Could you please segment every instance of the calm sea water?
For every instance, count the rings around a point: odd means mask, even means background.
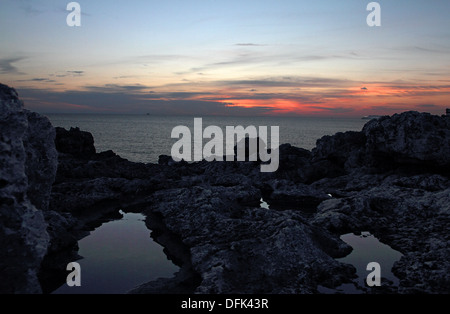
[[[160,155],[170,155],[172,146],[178,140],[171,138],[172,129],[180,124],[189,127],[193,135],[194,117],[180,116],[117,115],[59,114],[47,114],[53,125],[64,128],[77,127],[84,131],[92,132],[97,152],[112,150],[123,158],[136,162],[156,163]],[[327,118],[305,117],[203,117],[203,128],[212,125],[219,126],[225,134],[225,126],[268,126],[280,126],[280,144],[289,143],[295,146],[307,149],[314,148],[318,139],[325,135],[332,135],[338,132],[353,131],[360,131],[367,121],[359,118]]]

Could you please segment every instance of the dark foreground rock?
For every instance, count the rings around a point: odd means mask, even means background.
[[[181,236],[182,241],[190,250],[193,271],[201,275],[201,282],[195,291],[201,293],[314,293],[318,284],[333,287],[350,278],[354,271],[352,267],[338,263],[332,256],[345,256],[352,249],[336,237],[310,225],[301,215],[291,211],[277,211],[243,206],[241,200],[253,199],[257,202],[260,198],[260,193],[256,188],[249,186],[243,190],[241,186],[229,187],[208,187],[196,186],[191,189],[183,188],[156,192],[152,199],[151,213],[157,213],[161,215],[168,229]]]
[[[55,132],[47,118],[23,109],[23,104],[19,99],[15,90],[0,84],[0,249],[0,293],[40,293],[41,289],[38,281],[37,274],[47,249],[49,238],[43,212],[47,210],[51,188],[56,173],[57,161],[57,155],[54,144]]]
[[[450,116],[441,117],[425,113],[411,112],[400,114],[389,117],[388,116],[373,120],[366,124],[362,132],[367,137],[366,146],[366,154],[374,166],[384,168],[387,163],[390,167],[409,166],[417,168],[423,168],[440,173],[449,173],[450,167]]]
[[[447,260],[450,256],[450,237],[448,233],[448,228],[450,221],[450,183],[448,178],[438,175],[417,175],[409,177],[400,177],[396,175],[391,175],[381,179],[377,176],[372,176],[372,180],[378,183],[376,187],[371,187],[344,198],[328,200],[320,204],[317,215],[313,218],[313,223],[319,226],[324,226],[333,233],[341,234],[358,231],[369,231],[377,236],[382,241],[404,254],[399,262],[394,265],[393,272],[400,280],[399,293],[448,293],[450,288],[450,264]]]
[[[63,129],[65,128],[55,127],[57,136],[55,140],[55,144],[58,151],[62,154],[69,154],[75,157],[88,159],[94,155],[96,151],[94,144],[94,139],[91,133],[82,131],[78,128],[72,128],[68,130]]]
[[[323,177],[335,177],[349,173],[357,169],[364,168],[373,172],[385,172],[400,169],[412,173],[425,172],[450,174],[450,116],[440,117],[426,113],[410,112],[405,113],[373,119],[366,124],[361,132],[353,132],[339,133],[333,136],[326,136],[317,141],[317,145],[312,152],[314,163],[322,162],[328,170]]]

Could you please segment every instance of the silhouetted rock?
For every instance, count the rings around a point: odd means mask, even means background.
[[[353,170],[364,165],[363,161],[365,152],[366,138],[364,134],[360,132],[346,132],[344,133],[338,133],[332,136],[325,136],[318,140],[316,146],[312,152],[314,162],[326,161],[325,165],[328,167],[328,173],[326,173],[326,177],[336,177],[352,171]]]
[[[48,198],[55,175],[57,161],[57,157],[54,145],[54,131],[47,118],[26,111],[15,90],[0,83],[0,218],[0,293],[38,293],[42,291],[36,276],[42,260],[47,251],[49,239],[42,210],[47,210],[48,204]]]
[[[82,131],[78,127],[72,128],[68,131],[63,128],[56,127],[56,138],[55,142],[58,152],[72,155],[78,158],[89,158],[96,153],[94,143],[94,139],[91,133]]]
[[[234,154],[235,160],[244,161],[251,161],[255,162],[257,161],[261,162],[260,155],[260,151],[267,151],[267,143],[262,139],[258,137],[246,137],[237,143],[234,147]]]
[[[44,212],[45,219],[48,224],[47,231],[50,237],[50,242],[47,253],[52,254],[72,247],[76,245],[78,240],[77,235],[75,231],[77,227],[78,220],[73,217],[70,213],[63,213],[51,210]]]
[[[273,176],[279,179],[285,179],[290,180],[294,182],[302,182],[304,183],[310,181],[315,175],[312,168],[311,163],[311,152],[305,149],[292,146],[291,144],[282,144],[279,148],[279,167],[277,171],[271,176]]]
[[[176,163],[171,156],[164,155],[160,155],[158,160],[158,164],[161,165],[170,166]]]
[[[38,209],[47,210],[49,206],[49,199],[53,182],[54,182],[58,164],[58,155],[54,145],[55,133],[55,129],[47,118],[36,113],[25,111],[27,116],[28,123],[28,127],[23,140],[27,158],[26,167],[26,173],[28,180],[28,187],[27,194],[29,199]]]
[[[332,136],[326,136],[318,140],[317,145],[312,152],[311,169],[313,169],[310,182],[324,178],[334,178],[362,170],[371,173],[380,173],[399,170],[410,174],[427,172],[440,173],[450,173],[450,119],[425,113],[410,112],[382,117],[368,122],[361,132],[354,132],[338,133]]]
[[[411,112],[399,114],[391,116],[387,116],[368,122],[362,131],[367,138],[366,147],[366,153],[371,163],[376,167],[386,168],[386,167],[411,165],[415,168],[433,168],[438,171],[443,170],[448,171],[450,168],[450,119],[447,117],[441,117],[425,113]]]

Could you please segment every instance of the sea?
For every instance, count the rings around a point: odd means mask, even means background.
[[[95,114],[47,114],[54,127],[62,127],[68,129],[72,127],[78,127],[83,131],[89,132],[93,135],[97,152],[111,150],[123,158],[133,162],[152,163],[157,163],[160,155],[171,155],[172,146],[179,140],[171,138],[172,130],[177,126],[187,126],[194,135],[194,118],[202,118],[203,129],[209,126],[219,126],[225,135],[226,126],[241,126],[245,128],[249,126],[267,126],[270,135],[271,126],[279,126],[279,144],[289,143],[294,146],[310,150],[316,146],[316,141],[326,135],[333,135],[338,132],[353,131],[361,131],[367,120],[359,118],[304,117],[246,117],[212,116],[200,117],[178,116],[130,115]],[[209,139],[205,139],[203,143],[207,143]]]

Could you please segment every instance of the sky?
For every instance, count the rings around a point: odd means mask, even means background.
[[[0,0],[0,82],[16,88],[26,108],[43,113],[113,113],[217,115],[337,116],[388,115],[411,110],[441,114],[450,106],[450,0],[401,0],[377,1],[381,8],[381,26],[368,27],[367,17],[371,12],[367,10],[368,0],[237,0],[126,0],[80,0],[81,27],[66,25],[68,0]]]

